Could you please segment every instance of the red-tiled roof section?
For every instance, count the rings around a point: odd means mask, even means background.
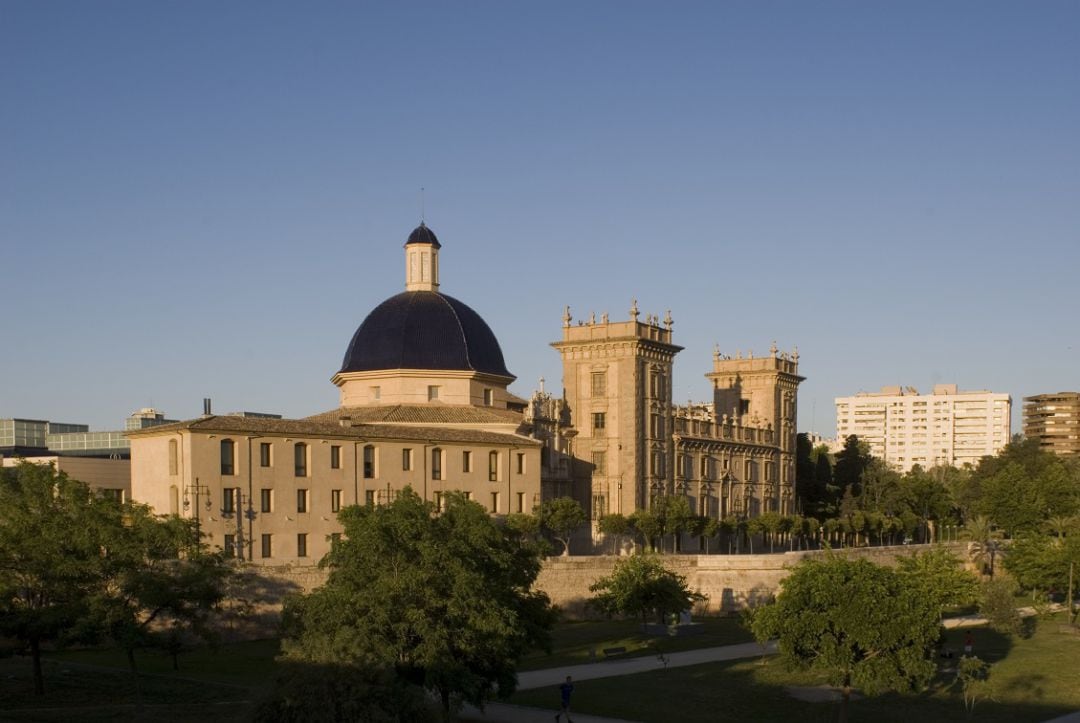
[[[510,410],[481,407],[449,405],[387,405],[378,406],[339,408],[305,418],[307,421],[334,422],[347,418],[353,423],[446,424],[504,424],[521,423],[522,414]]]
[[[239,434],[286,435],[301,437],[340,438],[368,441],[377,439],[388,440],[427,441],[450,443],[502,444],[523,445],[541,445],[539,441],[515,434],[446,427],[436,429],[414,426],[387,424],[355,424],[346,427],[335,421],[316,421],[312,418],[302,420],[268,419],[224,415],[204,417],[177,423],[152,427],[127,433],[129,437],[150,436],[182,430],[187,430],[211,433]]]

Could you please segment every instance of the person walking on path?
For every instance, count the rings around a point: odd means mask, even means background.
[[[573,690],[573,686],[571,676],[567,675],[564,683],[559,686],[561,701],[561,711],[555,715],[555,720],[560,722],[560,717],[565,713],[567,723],[572,723],[570,716],[570,700]]]

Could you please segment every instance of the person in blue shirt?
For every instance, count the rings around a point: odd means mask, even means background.
[[[561,715],[565,714],[567,723],[572,723],[570,716],[570,699],[574,688],[571,680],[571,676],[568,675],[564,683],[560,684],[559,688],[561,699],[561,712],[555,715],[555,720],[560,721]]]

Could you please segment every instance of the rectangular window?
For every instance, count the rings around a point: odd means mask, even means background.
[[[493,390],[489,388],[485,388],[483,393],[484,403],[485,406],[493,406],[494,402],[494,397]]]
[[[739,410],[740,416],[749,414],[750,410],[750,400],[740,400],[739,406]]]
[[[525,513],[525,493],[521,492],[517,492],[517,513]]]
[[[272,502],[273,498],[271,489],[264,488],[260,490],[261,512],[266,513],[272,512]]]
[[[440,491],[434,491],[434,501],[435,509],[440,512],[444,511],[444,502],[443,493]]]
[[[265,468],[267,467],[271,467],[271,443],[267,442],[262,442],[260,445],[260,466]]]
[[[465,499],[470,501],[473,499],[473,495],[471,491],[466,491],[463,493]]]
[[[442,450],[439,448],[433,448],[431,456],[431,480],[442,480]]]
[[[606,372],[593,372],[591,375],[591,396],[596,397],[604,397],[606,394]]]
[[[462,460],[462,469],[464,473],[470,473],[472,470],[472,452],[467,450],[463,451]]]
[[[427,389],[428,389],[428,401],[434,401],[439,399],[439,393],[440,387],[436,385],[429,385]]]
[[[498,481],[499,475],[499,454],[496,450],[489,452],[489,481]]]
[[[381,386],[371,386],[370,389],[370,396],[373,401],[379,401],[381,398]]]
[[[662,415],[658,414],[652,414],[650,418],[650,436],[653,438],[664,438],[664,419]]]
[[[412,460],[412,455],[414,450],[407,448],[402,450],[402,471],[408,471],[412,470],[413,465]]]
[[[297,489],[297,513],[306,513],[308,510],[308,489]]]
[[[332,445],[330,448],[330,469],[341,469],[341,446],[337,445]]]
[[[593,500],[592,519],[598,519],[602,517],[606,514],[606,503],[605,496],[601,494],[593,495]]]
[[[522,476],[525,472],[525,463],[526,455],[523,453],[517,453],[516,457],[517,467],[517,474]]]
[[[235,514],[236,508],[236,498],[240,489],[234,488],[223,488],[222,509],[222,515],[231,515]]]
[[[268,558],[272,557],[272,534],[261,534],[261,558]]]
[[[369,507],[373,507],[376,501],[375,496],[375,491],[371,490],[367,490],[365,493],[365,504]]]
[[[499,509],[499,502],[500,492],[491,492],[491,506],[490,511],[493,513],[498,513]]]
[[[331,511],[336,513],[340,511],[341,507],[341,489],[332,489],[331,492]]]
[[[375,470],[376,452],[375,447],[371,445],[368,445],[363,448],[363,477],[366,479],[375,479]]]
[[[597,475],[605,475],[606,452],[602,451],[593,451],[592,455],[593,473]]]
[[[307,477],[307,445],[303,443],[297,443],[294,447],[294,466],[295,476],[300,477]]]
[[[592,426],[594,430],[601,430],[605,429],[606,423],[606,413],[602,412],[594,412],[592,415]]]
[[[297,533],[297,557],[307,557],[307,533]]]
[[[236,556],[236,538],[234,534],[225,534],[224,537],[223,551],[226,557],[232,558]]]

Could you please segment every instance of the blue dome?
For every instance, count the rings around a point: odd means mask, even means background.
[[[437,249],[442,247],[434,233],[430,228],[426,227],[425,223],[421,222],[420,226],[413,230],[408,238],[406,245],[415,244],[431,244]]]
[[[501,349],[492,331],[480,316],[465,304],[449,296],[433,291],[406,291],[384,301],[369,314],[354,334],[345,355],[340,373],[397,369],[412,369],[472,371],[514,378],[506,368]]]

